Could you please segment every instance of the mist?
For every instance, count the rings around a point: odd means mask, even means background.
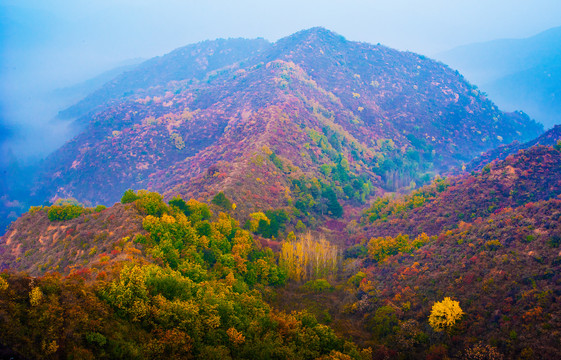
[[[3,159],[12,158],[25,162],[40,160],[73,136],[70,124],[56,119],[57,113],[86,95],[78,84],[121,65],[165,54],[178,47],[208,39],[238,37],[253,38],[262,37],[272,42],[303,29],[315,26],[323,26],[352,40],[383,44],[397,49],[417,52],[428,56],[468,43],[504,38],[523,38],[561,24],[561,3],[556,0],[478,0],[463,2],[444,0],[344,1],[236,1],[218,0],[205,2],[168,0],[159,2],[143,0],[55,1],[27,0],[5,0],[0,7],[0,53],[0,140]]]

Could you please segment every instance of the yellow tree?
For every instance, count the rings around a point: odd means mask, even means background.
[[[250,227],[250,231],[255,232],[258,230],[260,220],[263,220],[270,224],[270,219],[262,212],[256,212],[250,214],[250,221],[249,219]]]
[[[337,271],[337,267],[340,255],[339,249],[323,238],[318,239],[314,239],[309,232],[298,239],[288,240],[283,243],[281,251],[280,260],[281,265],[286,269],[289,277],[295,281],[299,281],[313,278],[324,277],[328,275],[333,274]]]
[[[464,314],[461,308],[458,301],[451,300],[449,297],[445,297],[443,301],[435,303],[432,308],[431,313],[429,317],[429,324],[435,331],[439,332],[445,330],[450,330],[455,324]]]
[[[245,273],[247,270],[246,264],[247,260],[247,255],[250,253],[253,240],[248,232],[242,230],[238,230],[235,235],[233,241],[232,254],[236,263],[237,270],[241,273]]]

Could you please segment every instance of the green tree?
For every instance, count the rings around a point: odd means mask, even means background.
[[[323,196],[327,201],[327,210],[331,213],[333,217],[341,217],[343,214],[343,209],[339,202],[338,202],[336,194],[334,190],[330,187],[329,187],[323,192]]]
[[[49,209],[47,214],[50,221],[58,221],[69,220],[80,216],[85,210],[82,206],[76,205],[52,205]]]
[[[211,202],[216,205],[226,210],[230,210],[232,209],[232,205],[231,201],[225,196],[225,194],[221,191],[215,195]]]
[[[127,189],[129,190],[126,190],[121,199],[121,203],[125,204],[128,203],[134,202],[135,200],[139,199],[139,196],[131,189]]]

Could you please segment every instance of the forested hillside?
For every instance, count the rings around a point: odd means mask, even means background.
[[[522,113],[504,113],[458,73],[426,57],[377,45],[353,42],[322,28],[312,28],[276,41],[229,39],[191,45],[145,63],[110,82],[104,88],[67,111],[84,130],[45,160],[32,182],[29,197],[16,204],[26,210],[0,239],[0,356],[27,359],[548,359],[560,358],[561,278],[561,147],[557,127],[542,135],[542,127]]]

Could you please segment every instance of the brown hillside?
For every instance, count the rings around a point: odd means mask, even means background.
[[[0,255],[2,259],[2,268],[8,268],[25,271],[31,275],[39,275],[49,271],[56,271],[60,273],[68,273],[73,269],[89,266],[93,263],[119,257],[125,248],[136,247],[132,243],[135,235],[146,233],[142,228],[142,217],[132,204],[115,204],[114,206],[101,211],[82,215],[77,218],[65,221],[49,221],[46,210],[38,210],[33,213],[26,213],[13,223],[6,234],[0,240]]]

